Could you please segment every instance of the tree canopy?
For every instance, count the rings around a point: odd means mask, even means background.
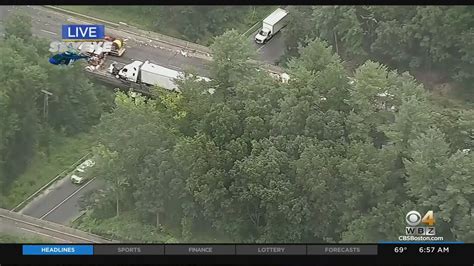
[[[319,38],[307,39],[306,45],[298,47],[298,55],[288,62],[289,83],[279,83],[263,71],[258,71],[247,59],[253,56],[251,49],[236,32],[230,31],[215,39],[213,47],[212,82],[206,83],[190,77],[179,83],[181,94],[169,94],[158,91],[156,99],[130,98],[124,92],[116,95],[116,107],[112,113],[103,116],[95,130],[100,144],[96,151],[98,159],[96,170],[98,176],[107,182],[106,200],[91,202],[92,217],[112,217],[126,213],[139,214],[142,223],[156,226],[161,230],[179,231],[181,241],[197,239],[204,233],[216,237],[222,235],[234,242],[371,242],[393,239],[404,233],[405,214],[412,209],[435,211],[444,239],[472,241],[473,166],[472,141],[472,111],[439,108],[430,101],[423,87],[411,75],[391,70],[379,63],[368,61],[359,66],[353,76],[345,71],[341,58],[333,53],[331,46]],[[350,22],[351,13],[337,12]],[[104,213],[104,206],[111,204],[115,206]],[[217,90],[213,95],[206,92],[211,88]]]
[[[328,42],[341,57],[350,62],[349,66],[357,66],[363,63],[368,59],[381,62],[390,67],[403,71],[409,70],[430,83],[453,81],[463,83],[466,90],[471,91],[474,69],[473,53],[471,48],[474,36],[474,9],[470,6],[326,6],[314,6],[310,7],[294,6],[290,13],[290,24],[283,30],[287,49],[287,57],[295,56],[298,44],[306,45],[309,40],[318,37]]]

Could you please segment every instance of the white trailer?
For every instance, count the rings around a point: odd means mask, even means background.
[[[174,81],[178,79],[183,76],[180,72],[167,68],[155,64],[149,63],[147,60],[141,67],[141,73],[140,71],[141,78],[141,82],[150,85],[154,86],[158,86],[170,90],[177,90],[177,86]]]
[[[135,61],[119,69],[115,68],[115,63],[112,63],[109,68],[109,73],[115,74],[116,78],[122,79],[136,83],[148,85],[153,86],[158,86],[171,91],[179,91],[179,90],[175,82],[176,80],[184,78],[184,73],[171,69],[155,64],[151,63],[148,61],[143,62],[139,61]],[[198,80],[210,81],[210,79],[203,77],[197,77]]]
[[[263,24],[261,30],[257,33],[255,37],[255,41],[259,44],[264,44],[269,40],[277,33],[287,24],[288,13],[285,9],[278,8],[271,14],[263,20]]]

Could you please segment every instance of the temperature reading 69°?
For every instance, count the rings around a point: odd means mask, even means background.
[[[407,249],[407,247],[395,247],[394,250],[395,253],[404,253]]]

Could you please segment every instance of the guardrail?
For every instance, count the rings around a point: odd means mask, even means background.
[[[19,204],[10,210],[11,211],[15,212],[19,210],[27,204],[35,197],[46,189],[53,183],[66,175],[74,169],[88,157],[89,157],[91,153],[90,152],[85,155],[80,158],[80,159],[63,171],[57,175],[51,180],[46,184],[23,201]]]
[[[259,21],[252,26],[245,32],[241,36],[248,37],[261,25],[262,21]]]

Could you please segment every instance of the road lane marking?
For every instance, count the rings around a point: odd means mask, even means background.
[[[90,183],[96,179],[94,178],[90,180],[87,183],[80,187],[80,188],[70,195],[65,199],[57,205],[52,209],[38,219],[42,219],[44,218],[48,215],[50,214],[58,208],[68,200],[84,188]]]
[[[54,236],[48,235],[44,233],[39,232],[34,230],[26,229],[27,228],[18,227],[19,229],[29,232],[40,235],[50,238],[53,238],[57,240],[60,240],[62,242],[67,243],[69,242],[65,239],[62,239]]]
[[[41,30],[41,31],[47,33],[55,35],[59,35],[57,33],[49,31],[42,29]]]
[[[69,171],[69,167],[68,169],[64,170],[43,186],[31,195],[26,199],[12,209],[11,210],[11,211],[15,211],[24,204],[31,199],[32,200],[29,204],[35,200],[36,199],[32,199],[35,197],[40,193],[47,189],[50,185],[58,180],[61,176],[67,172],[71,172],[74,170]],[[87,152],[87,154],[83,156],[77,161],[74,164],[70,165],[76,167],[78,164],[80,162],[85,158],[91,154]],[[28,207],[28,203],[26,206],[19,211],[17,212],[21,213]],[[64,178],[68,177],[67,176],[67,175],[63,177]]]

